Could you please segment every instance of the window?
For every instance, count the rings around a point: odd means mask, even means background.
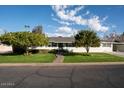
[[[68,47],[68,43],[66,43],[65,46]]]
[[[49,42],[48,46],[51,47],[52,47],[52,42]]]
[[[57,47],[57,43],[52,42],[52,47]]]
[[[102,43],[102,47],[111,47],[111,43]]]
[[[72,43],[66,43],[66,47],[74,47],[74,44]]]
[[[71,47],[72,47],[72,43],[69,43],[68,46]]]

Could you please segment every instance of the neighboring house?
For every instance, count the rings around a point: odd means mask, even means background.
[[[36,50],[41,49],[45,49],[49,50],[63,48],[63,49],[67,49],[68,51],[75,52],[86,52],[86,49],[83,47],[75,47],[74,44],[75,40],[74,37],[49,37],[49,45],[48,46],[40,47],[31,47],[28,49],[38,49]],[[101,40],[100,45],[99,47],[90,47],[90,50],[88,51],[93,52],[109,52],[118,51],[122,51],[123,53],[124,49],[123,50],[124,43],[120,43],[114,42],[111,40]],[[116,47],[118,49],[115,49],[115,45]]]
[[[115,42],[113,45],[113,51],[120,52],[124,52],[124,42]]]
[[[116,39],[116,41],[113,45],[113,51],[124,52],[124,36],[120,36],[120,37]]]
[[[12,51],[12,46],[10,46],[0,43],[0,54],[3,53],[11,53]]]

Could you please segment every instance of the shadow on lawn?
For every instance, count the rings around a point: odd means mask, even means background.
[[[0,53],[0,56],[15,56],[24,55],[25,57],[25,53],[14,53],[10,52],[12,53]],[[36,54],[48,54],[43,52],[39,52],[35,51],[37,52],[29,52],[29,55],[28,56]],[[54,54],[56,53],[48,52],[50,54]]]
[[[54,54],[60,54],[64,56],[78,56],[76,55],[85,56],[91,56],[91,53],[76,53],[69,51],[65,49],[57,50],[53,49],[55,50],[47,51],[48,52],[41,51],[43,52],[39,51],[41,52],[37,51],[29,51],[29,53],[34,54],[43,54],[47,53]],[[4,54],[0,54],[0,56],[14,56],[23,55],[25,54],[13,53],[2,53]]]
[[[0,54],[0,56],[13,56],[17,55],[21,55],[23,54],[11,53],[2,53],[4,54]]]
[[[91,56],[91,54],[89,53],[65,53],[64,56],[78,56],[76,55],[85,56]]]

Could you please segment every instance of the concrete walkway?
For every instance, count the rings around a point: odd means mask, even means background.
[[[64,56],[59,54],[58,55],[57,53],[56,58],[53,62],[54,63],[63,63],[64,59]]]

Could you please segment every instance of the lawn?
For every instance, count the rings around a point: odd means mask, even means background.
[[[55,59],[55,55],[53,54],[48,54],[50,53],[46,54],[33,54],[29,56],[19,55],[10,55],[12,54],[6,55],[0,55],[0,63],[50,63]]]
[[[68,55],[70,54],[66,55],[65,55],[64,59],[64,63],[75,63],[88,62],[122,62],[123,61],[124,63],[124,57],[120,57],[108,54],[104,53],[91,53],[91,55],[89,56],[84,56],[81,54],[74,54],[70,55],[72,54]]]

